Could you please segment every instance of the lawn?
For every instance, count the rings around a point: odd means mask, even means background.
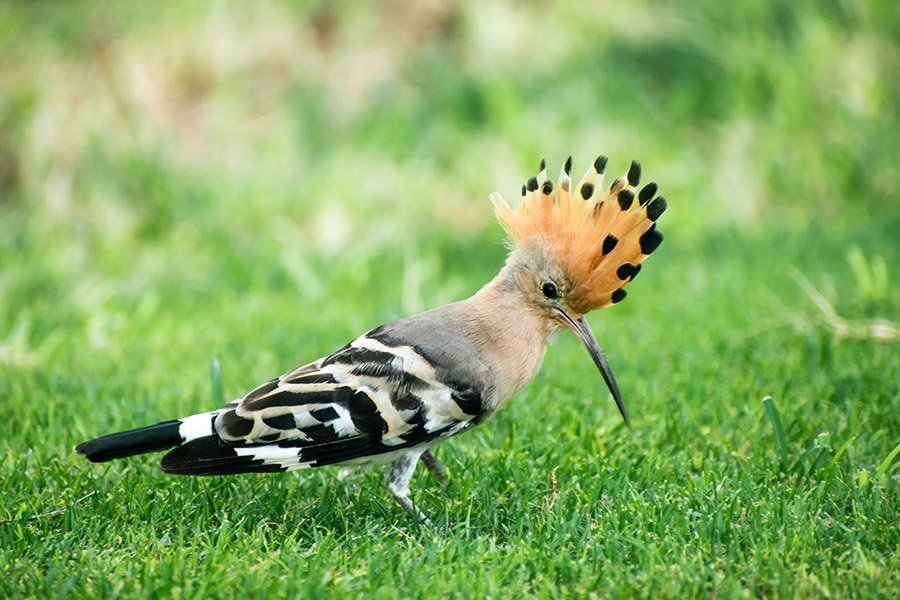
[[[900,588],[900,236],[900,46],[900,10],[891,2],[692,2],[649,1],[583,8],[581,3],[386,4],[379,10],[339,3],[292,9],[280,4],[1,3],[0,14],[0,398],[6,426],[0,441],[0,597],[600,597],[899,597]],[[95,466],[73,452],[74,444],[97,435],[206,411],[272,377],[330,352],[370,327],[472,294],[497,272],[507,252],[486,196],[496,189],[510,200],[544,157],[554,172],[571,153],[579,174],[599,152],[610,155],[610,171],[619,175],[635,157],[670,202],[659,226],[666,236],[621,304],[589,317],[619,382],[635,428],[627,430],[586,352],[570,334],[560,335],[534,381],[489,422],[436,448],[452,479],[444,489],[422,468],[412,481],[413,498],[436,524],[420,527],[393,501],[380,468],[193,479],[164,476],[151,455]]]

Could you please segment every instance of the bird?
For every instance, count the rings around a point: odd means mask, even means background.
[[[531,380],[540,367],[549,343],[559,331],[570,330],[584,345],[630,430],[631,423],[617,382],[585,314],[623,301],[626,287],[640,272],[642,263],[664,239],[655,224],[668,205],[653,181],[640,189],[641,165],[634,160],[625,174],[603,188],[608,157],[601,155],[590,165],[582,178],[573,186],[571,156],[562,166],[555,186],[547,176],[546,162],[522,185],[520,202],[514,210],[497,191],[490,194],[495,216],[508,235],[509,252],[500,273],[471,297],[373,328],[336,351],[267,381],[222,408],[127,431],[109,434],[76,445],[75,451],[95,463],[168,449],[159,465],[164,473],[183,475],[221,475],[260,472],[282,472],[329,465],[388,464],[387,485],[401,507],[424,524],[429,519],[412,501],[409,484],[419,461],[444,485],[448,476],[431,451],[437,443],[469,430],[491,417]]]

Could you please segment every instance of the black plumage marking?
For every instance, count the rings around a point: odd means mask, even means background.
[[[283,380],[283,383],[288,384],[336,384],[337,382],[331,373],[317,371],[317,372],[302,374],[298,374],[288,379]]]
[[[302,432],[314,442],[319,443],[331,442],[340,439],[333,426],[324,424],[319,424],[317,425],[309,426],[302,429]]]
[[[408,424],[414,426],[414,430],[417,429],[423,429],[426,422],[426,408],[423,403],[410,418],[405,419]]]
[[[297,425],[293,414],[290,413],[273,417],[267,417],[263,418],[263,423],[269,427],[274,429],[285,430],[295,429]]]
[[[440,436],[444,430],[429,431],[424,428],[425,419],[421,408],[408,422],[415,427],[401,436],[405,442],[398,445],[387,445],[375,439],[357,436],[346,438],[337,438],[332,441],[324,441],[312,443],[304,441],[290,441],[278,443],[278,447],[289,448],[299,448],[299,456],[302,462],[307,462],[316,467],[343,462],[362,457],[372,456],[403,449],[432,440]]]
[[[367,337],[375,340],[388,347],[402,347],[404,346],[412,348],[416,355],[428,365],[438,371],[438,377],[441,382],[450,387],[455,387],[449,382],[444,380],[441,376],[440,371],[448,369],[448,365],[443,364],[438,356],[431,352],[427,351],[421,346],[416,344],[412,344],[392,334],[386,326],[382,326],[368,333]]]
[[[406,421],[412,428],[401,435],[404,442],[401,447],[408,447],[430,441],[442,436],[445,432],[460,422],[454,422],[441,429],[433,430],[428,430],[425,426],[426,420],[425,409],[423,406]]]
[[[548,181],[545,181],[542,187],[542,193],[545,195],[549,195],[552,193],[553,189],[553,185],[551,181],[547,180]]]
[[[408,394],[410,390],[420,390],[428,388],[429,385],[414,375],[400,368],[398,368],[392,363],[363,363],[352,368],[352,374],[360,376],[368,376],[384,380],[400,395],[404,395]]]
[[[617,196],[617,200],[620,206],[621,210],[626,211],[632,206],[634,199],[634,194],[633,190],[629,189],[624,189],[619,192]]]
[[[277,472],[286,470],[282,466],[275,464],[264,464],[263,460],[248,456],[239,456],[233,447],[221,443],[215,435],[196,439],[174,449],[163,457],[160,463],[160,467],[165,473],[188,475],[215,475],[236,474],[252,472]]]
[[[584,200],[587,200],[592,197],[594,190],[594,184],[587,182],[589,183],[584,183],[581,189],[581,195]]]
[[[611,234],[608,234],[604,240],[602,246],[602,253],[605,255],[610,253],[616,246],[618,242],[618,238]]]
[[[330,390],[294,392],[283,390],[260,399],[244,402],[243,406],[248,412],[277,407],[294,407],[306,405],[327,404],[338,401],[352,394],[354,390],[345,386],[339,386]]]
[[[546,163],[545,159],[542,159],[540,163],[540,166],[539,171],[544,171],[546,168]]]
[[[603,174],[607,165],[608,157],[603,155],[599,155],[594,162],[594,167],[595,171],[599,174]]]
[[[141,428],[106,435],[78,444],[75,448],[76,452],[86,456],[91,462],[104,462],[120,458],[166,449],[179,444],[183,441],[179,432],[181,420],[173,420]]]
[[[388,432],[388,426],[385,420],[381,416],[376,403],[364,392],[358,390],[342,402],[349,412],[353,423],[363,436],[375,439],[380,439],[384,433]]]
[[[309,410],[309,413],[312,417],[324,423],[338,419],[339,415],[333,407],[327,406],[322,408]]]
[[[639,239],[641,251],[644,254],[648,255],[656,249],[662,241],[663,237],[661,233],[657,231],[655,225],[641,235]]]
[[[299,456],[302,461],[311,463],[315,466],[324,466],[378,453],[379,444],[371,439],[364,437],[351,437],[324,443],[304,446],[300,449]]]
[[[399,338],[393,336],[384,325],[368,333],[367,337],[375,340],[388,347],[409,347],[424,363],[433,368],[438,369],[440,365],[431,355],[420,346],[416,344],[411,344]],[[410,389],[417,390],[425,389],[430,386],[413,375],[402,372],[407,377],[406,381]],[[403,380],[398,380],[397,383],[402,383]]]
[[[279,380],[276,378],[262,384],[247,394],[242,401],[246,402],[250,402],[260,398],[268,394],[277,388],[279,384]]]
[[[625,298],[627,294],[626,290],[622,288],[617,288],[612,294],[611,299],[614,304],[620,302]]]
[[[422,402],[420,398],[413,394],[408,392],[401,391],[390,396],[391,404],[398,410],[413,410],[417,409],[421,406]]]
[[[402,435],[405,442],[404,446],[412,446],[430,441],[442,436],[446,431],[448,429],[429,431],[423,426],[418,426]],[[473,422],[477,422],[478,418],[472,420]]]
[[[641,190],[639,194],[639,201],[641,206],[645,205],[651,200],[658,190],[658,186],[655,182],[651,182],[644,186]]]
[[[639,184],[641,175],[641,166],[638,162],[633,160],[629,169],[627,176],[628,183],[632,186],[636,186]]]
[[[528,191],[532,191],[532,192],[538,189],[538,182],[536,177],[531,177],[527,182],[526,186]]]
[[[254,420],[245,418],[237,415],[235,411],[228,411],[219,414],[216,419],[215,425],[216,431],[228,438],[241,438],[249,435],[253,428],[254,424]]]
[[[405,421],[413,427],[402,435],[407,445],[412,445],[433,439],[439,435],[439,432],[430,432],[425,428],[426,419],[424,406]]]
[[[386,364],[391,362],[395,357],[394,355],[386,352],[366,348],[348,347],[331,355],[323,361],[322,366],[327,366],[333,364],[347,364],[352,365],[368,363],[377,363]]]
[[[362,362],[354,366],[351,371],[354,375],[372,377],[396,382],[400,382],[406,377],[415,377],[396,367],[392,363],[394,356],[387,353],[380,353],[390,357],[387,362]]]
[[[632,277],[636,270],[635,265],[628,263],[623,263],[617,270],[617,275],[619,279],[624,280]]]
[[[521,190],[521,195],[524,196],[526,195],[526,186],[527,185],[523,184]]]
[[[483,406],[481,394],[476,392],[455,392],[450,395],[453,400],[465,414],[471,415],[476,417],[481,414]]]
[[[647,209],[647,215],[650,220],[655,222],[663,213],[667,208],[667,202],[665,198],[660,196],[649,205]]]
[[[571,175],[572,162],[572,158],[573,157],[569,156],[564,165],[564,171],[567,176]]]
[[[639,264],[638,264],[634,270],[630,277],[630,280],[634,280],[640,271],[643,265]]]

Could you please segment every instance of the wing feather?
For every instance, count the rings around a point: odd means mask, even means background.
[[[288,470],[314,466],[377,460],[387,454],[455,434],[476,422],[482,402],[480,394],[470,388],[462,389],[439,378],[433,365],[413,346],[385,344],[377,338],[377,330],[373,330],[329,356],[301,367],[259,386],[217,414],[214,423],[215,435],[194,440],[172,451],[163,459],[162,466],[167,472],[189,474],[218,474]]]

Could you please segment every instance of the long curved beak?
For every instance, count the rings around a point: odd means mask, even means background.
[[[601,374],[615,401],[627,427],[631,428],[630,420],[623,402],[619,388],[604,354],[597,341],[584,316],[574,319],[563,310],[558,308],[553,308],[561,317],[563,321],[583,343]]]

